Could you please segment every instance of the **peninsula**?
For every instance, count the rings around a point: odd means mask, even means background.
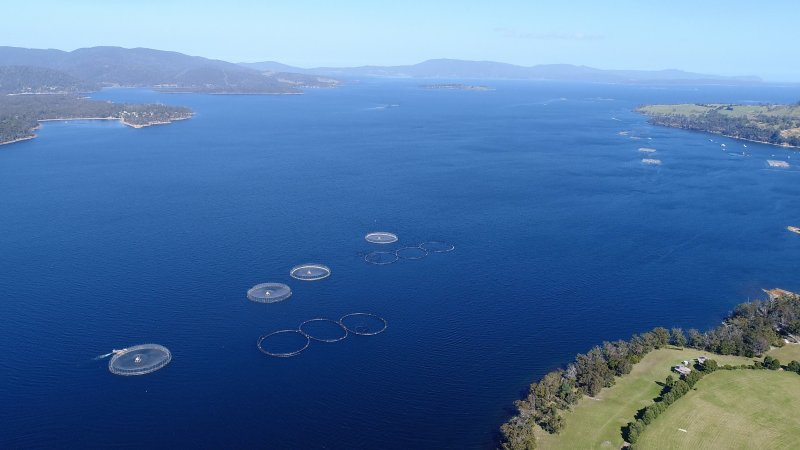
[[[166,123],[190,118],[193,113],[189,108],[156,104],[124,104],[92,100],[68,94],[0,95],[0,145],[34,138],[36,129],[41,121],[87,119],[98,120],[117,120],[126,125],[137,128]]]
[[[664,126],[712,133],[739,139],[788,147],[800,147],[800,103],[791,105],[771,104],[760,105],[728,104],[662,104],[641,106],[635,111],[649,116],[649,123]]]
[[[783,289],[765,290],[770,299],[739,304],[716,328],[704,332],[658,327],[625,340],[603,343],[582,354],[564,368],[553,371],[531,385],[526,396],[516,403],[517,413],[501,427],[501,450],[596,448],[621,448],[641,444],[642,448],[728,448],[751,440],[763,448],[788,448],[800,438],[800,420],[790,405],[800,400],[800,365],[800,295]],[[758,423],[758,427],[743,426],[750,423]]]

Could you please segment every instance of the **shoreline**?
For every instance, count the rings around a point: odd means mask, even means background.
[[[18,138],[13,140],[0,142],[0,145],[8,145],[19,142],[30,140],[35,138],[37,137],[36,133],[31,136],[20,138]]]
[[[715,133],[710,131],[698,130],[690,130],[693,131],[698,131],[725,137],[742,141],[769,145],[782,148],[791,149],[800,149],[800,146],[794,146],[786,144],[780,144],[772,143],[764,141],[760,141],[744,138],[728,135],[721,133]],[[689,130],[691,129],[676,127],[668,127],[672,128],[685,129]]]
[[[655,123],[651,125],[661,127],[668,128],[685,130],[695,132],[705,133],[714,135],[721,136],[742,141],[770,145],[776,147],[788,149],[796,149],[800,150],[800,146],[794,146],[787,144],[783,144],[773,143],[765,141],[761,141],[750,139],[729,135],[722,133],[706,130],[684,127],[673,126],[665,125]]]
[[[144,124],[134,124],[126,121],[122,118],[118,118],[119,122],[126,126],[137,129],[158,125],[164,125],[173,123],[179,121],[191,119],[194,115],[193,112],[190,116],[171,119],[164,121],[151,122]]]
[[[63,118],[41,119],[37,120],[37,126],[31,130],[32,132],[38,130],[41,126],[41,122],[73,121],[90,120],[117,121],[123,125],[136,129],[139,129],[151,126],[160,125],[166,125],[178,121],[191,119],[194,115],[194,112],[187,117],[182,117],[171,119],[164,121],[152,122],[144,124],[136,124],[125,121],[123,118],[111,117],[90,117],[68,118]],[[36,138],[38,135],[34,133],[30,136],[19,138],[13,140],[0,142],[0,145],[8,145]]]

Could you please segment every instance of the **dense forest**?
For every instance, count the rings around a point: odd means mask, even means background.
[[[0,66],[0,94],[55,94],[89,92],[99,89],[99,84],[83,81],[59,71],[42,67],[26,66]]]
[[[532,384],[526,397],[516,403],[517,413],[501,427],[502,450],[527,450],[535,448],[534,428],[538,426],[550,433],[557,433],[565,426],[562,412],[568,410],[584,395],[595,397],[602,388],[613,386],[615,378],[629,373],[634,365],[651,351],[668,345],[687,346],[715,353],[752,357],[761,355],[772,346],[782,346],[784,337],[796,340],[795,335],[800,333],[800,296],[789,292],[766,300],[743,303],[737,306],[718,327],[703,333],[692,328],[686,333],[679,328],[668,329],[660,327],[641,334],[636,334],[626,341],[604,342],[587,353],[577,355],[574,361],[563,368],[548,373],[539,381]]]
[[[677,105],[651,105],[639,107],[636,111],[650,116],[649,123],[657,125],[707,132],[743,139],[773,144],[800,147],[800,104],[792,105],[744,105],[722,104],[679,104]]]
[[[33,137],[40,120],[87,118],[97,118],[118,119],[128,125],[138,127],[190,118],[193,112],[188,108],[154,104],[120,104],[103,101],[96,101],[65,94],[37,95],[0,95],[0,143],[12,142],[21,139]]]

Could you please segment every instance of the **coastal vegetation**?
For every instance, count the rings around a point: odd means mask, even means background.
[[[719,326],[704,333],[692,329],[685,333],[679,328],[669,330],[659,327],[645,333],[635,335],[627,341],[606,342],[581,355],[564,368],[548,373],[539,381],[531,385],[527,396],[517,402],[517,414],[501,427],[503,450],[531,449],[537,447],[537,434],[542,448],[587,448],[622,444],[623,432],[630,439],[631,421],[636,431],[635,441],[643,431],[637,423],[646,413],[651,420],[665,411],[667,405],[653,406],[652,398],[676,400],[687,392],[682,384],[668,397],[671,390],[668,375],[672,362],[696,358],[698,351],[713,353],[714,362],[721,367],[780,367],[780,362],[772,354],[763,362],[754,363],[750,358],[766,354],[773,347],[783,347],[785,338],[793,340],[800,326],[800,297],[789,292],[765,300],[739,304]],[[702,366],[690,379],[680,381],[692,387],[708,369]],[[794,363],[786,369],[800,371],[800,363]],[[692,349],[678,349],[685,345]]]
[[[189,108],[156,104],[123,104],[104,101],[97,101],[66,94],[32,95],[0,95],[0,144],[13,142],[34,137],[34,132],[39,125],[39,121],[47,120],[96,119],[118,120],[127,125],[137,128],[157,124],[162,124],[191,117],[192,112]]]
[[[636,111],[649,116],[649,123],[676,128],[707,132],[747,140],[785,146],[800,147],[800,103],[791,105],[771,104],[767,105],[717,104],[695,104],[649,105],[638,107]]]

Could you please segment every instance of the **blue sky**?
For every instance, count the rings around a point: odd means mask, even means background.
[[[68,49],[99,45],[158,48],[237,62],[272,60],[305,67],[325,65],[342,66],[371,64],[384,65],[409,64],[440,57],[479,60],[492,60],[524,65],[566,63],[618,69],[656,69],[673,68],[717,74],[758,75],[770,80],[800,81],[800,63],[796,55],[800,36],[800,1],[780,0],[766,2],[698,0],[690,1],[567,1],[549,2],[527,1],[355,1],[226,1],[142,0],[132,1],[44,0],[28,3],[0,0],[0,10],[6,12],[0,23],[0,45]]]

